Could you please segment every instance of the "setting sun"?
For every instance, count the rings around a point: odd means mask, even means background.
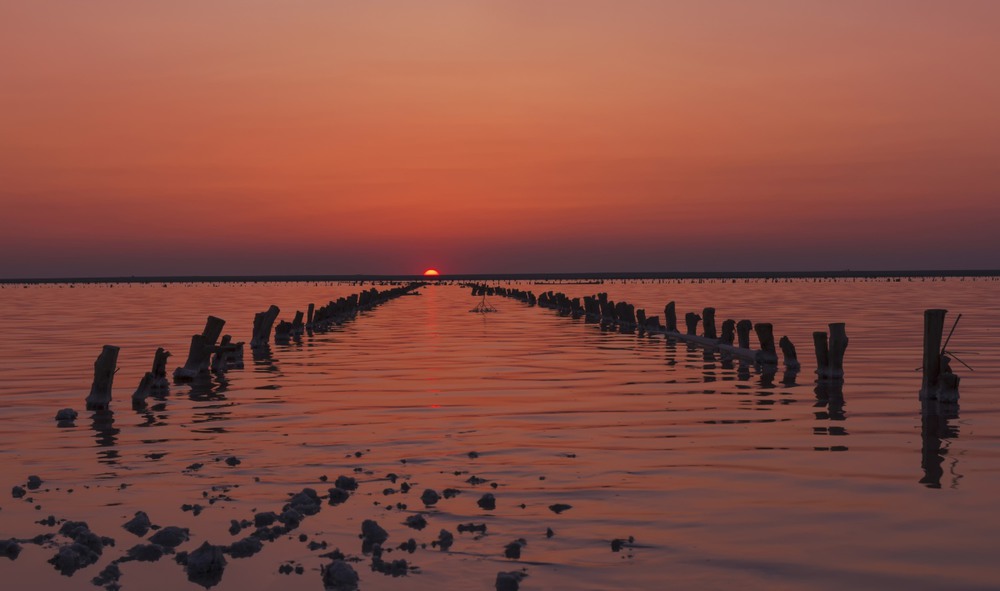
[[[432,269],[428,269],[422,274],[425,276],[439,276],[440,274],[436,269],[430,268]]]

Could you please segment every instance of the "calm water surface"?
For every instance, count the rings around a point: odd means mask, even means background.
[[[346,504],[327,507],[252,558],[230,560],[218,589],[322,589],[319,555],[338,547],[356,562],[362,589],[492,589],[497,571],[526,570],[521,589],[841,589],[996,589],[1000,440],[999,281],[949,280],[631,282],[516,286],[537,292],[553,289],[576,297],[606,291],[662,317],[664,303],[675,299],[679,315],[714,305],[719,323],[726,318],[768,321],[797,345],[804,370],[792,380],[774,377],[664,339],[601,331],[600,327],[499,297],[491,299],[499,314],[468,314],[477,301],[467,289],[445,284],[425,286],[417,297],[401,297],[332,330],[271,348],[271,354],[204,386],[177,385],[143,412],[130,409],[129,398],[159,345],[173,351],[169,370],[184,362],[191,333],[200,332],[207,314],[223,317],[234,339],[249,341],[253,314],[275,302],[286,320],[298,309],[361,290],[359,285],[298,283],[227,285],[78,285],[6,286],[0,289],[0,438],[0,538],[26,538],[58,529],[34,523],[45,517],[87,521],[96,533],[116,539],[100,561],[67,579],[46,563],[56,550],[27,544],[16,562],[0,558],[0,575],[11,589],[97,589],[88,582],[111,560],[142,540],[120,528],[140,508],[157,524],[189,527],[193,538],[180,549],[233,542],[228,524],[263,511],[279,511],[290,494],[309,486],[324,494],[338,475],[357,476],[361,487]],[[922,310],[932,306],[964,314],[950,346],[975,370],[962,368],[961,409],[958,418],[924,417],[918,400]],[[811,333],[832,322],[846,322],[850,339],[841,401],[815,388]],[[396,549],[385,558],[404,558],[420,571],[399,579],[370,571],[358,537],[363,519],[376,519],[389,533],[388,548],[412,538],[428,545],[411,554]],[[112,417],[82,410],[102,344],[121,346]],[[197,589],[169,556],[156,563],[123,563],[123,589]],[[27,503],[6,492],[34,473],[46,481]],[[461,494],[425,509],[418,496],[425,489],[460,488]],[[58,428],[52,416],[62,406],[81,411],[74,427]],[[405,516],[424,512],[430,525],[419,532],[401,524]],[[447,553],[430,546],[443,528],[456,534]],[[521,560],[505,559],[504,546],[523,537]],[[487,491],[497,496],[496,510],[486,512],[475,503]],[[457,533],[458,524],[486,523],[487,534]],[[278,566],[290,562],[304,567],[304,574],[279,575]],[[298,534],[329,544],[327,550],[310,550]],[[635,542],[614,553],[610,541],[632,536]],[[198,517],[180,508],[185,502],[206,507]],[[547,508],[557,502],[573,506],[559,515]],[[238,456],[238,467],[215,459]]]

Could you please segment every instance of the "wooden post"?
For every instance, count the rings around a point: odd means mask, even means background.
[[[815,331],[813,335],[817,365],[816,373],[821,380],[830,379],[829,370],[830,363],[829,359],[828,334],[824,331]]]
[[[797,353],[795,347],[787,336],[783,336],[779,341],[779,345],[782,351],[784,359],[784,365],[791,370],[796,370],[800,368],[800,364],[797,358]]]
[[[117,368],[117,360],[119,352],[119,347],[108,345],[104,345],[94,364],[94,377],[90,393],[86,399],[86,410],[108,410],[111,402],[113,381]]]
[[[205,341],[209,346],[214,346],[220,337],[226,320],[212,316],[208,316],[205,328],[202,333]]]
[[[704,337],[711,339],[717,339],[715,320],[715,307],[707,307],[703,309],[702,319],[704,330]]]
[[[845,353],[849,340],[846,334],[845,323],[832,323],[829,325],[830,331],[830,365],[831,377],[838,380],[843,379],[844,374],[843,365],[843,361]]]
[[[308,304],[307,316],[306,325],[307,329],[311,329],[313,325],[314,313],[314,309],[315,307],[313,303]]]
[[[762,364],[777,365],[777,356],[773,334],[773,327],[771,323],[758,323],[753,326],[756,333],[760,344],[760,350],[757,356],[757,362]]]
[[[721,335],[718,341],[722,344],[732,346],[735,338],[735,321],[731,319],[728,319],[722,322]]]
[[[140,382],[138,387],[132,396],[132,405],[134,409],[140,409],[145,407],[145,399],[149,396],[153,394],[153,384],[155,380],[153,372],[146,372]]]
[[[920,395],[921,399],[936,398],[941,374],[941,352],[944,321],[948,310],[940,309],[927,309],[924,314],[923,363],[922,387]]]
[[[677,323],[675,307],[675,301],[670,301],[665,305],[664,314],[666,331],[671,332],[677,332]]]
[[[752,322],[746,319],[740,321],[736,324],[736,328],[738,339],[738,347],[744,349],[750,349],[750,333],[753,327]]]
[[[184,366],[176,368],[173,374],[175,381],[188,381],[193,379],[203,373],[207,374],[210,366],[211,354],[213,350],[213,346],[206,343],[205,337],[201,334],[196,334],[192,336],[187,361]]]
[[[685,320],[687,332],[686,334],[691,335],[696,335],[698,322],[702,319],[698,314],[691,312],[685,313]]]
[[[211,356],[214,350],[216,341],[218,340],[225,323],[222,319],[209,315],[204,331],[199,335],[193,335],[187,359],[184,366],[174,369],[174,379],[183,381],[190,380],[201,374],[208,374],[211,362]]]
[[[279,321],[274,330],[274,339],[276,343],[287,343],[290,339],[292,328],[292,324],[286,321]]]
[[[296,313],[292,323],[291,330],[291,334],[294,336],[299,336],[303,334],[304,330],[303,318],[304,314],[300,311],[296,311]]]
[[[253,334],[251,342],[251,348],[256,348],[265,346],[269,343],[272,328],[280,310],[277,306],[271,305],[266,312],[260,312],[255,315]]]
[[[166,376],[166,367],[167,361],[171,354],[161,347],[155,351],[151,372],[154,378],[152,385],[153,392],[164,393],[169,390],[169,383]]]

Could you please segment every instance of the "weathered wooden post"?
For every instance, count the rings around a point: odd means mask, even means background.
[[[704,331],[704,337],[711,339],[717,339],[715,320],[715,307],[706,307],[703,309],[702,320]]]
[[[280,310],[277,306],[271,305],[267,311],[258,313],[255,316],[251,344],[251,348],[258,348],[266,346],[269,342],[272,328]]]
[[[231,335],[226,334],[222,338],[220,344],[216,347],[211,367],[213,372],[217,373],[221,373],[231,369],[243,369],[243,352],[244,342],[233,343]]]
[[[309,303],[307,313],[306,328],[311,330],[313,326],[314,315],[315,307],[313,303]]]
[[[155,353],[151,372],[154,378],[152,386],[154,393],[160,392],[161,393],[169,390],[169,382],[166,376],[166,365],[171,353],[160,346]]]
[[[718,341],[722,344],[732,346],[735,338],[735,321],[731,319],[728,319],[722,322],[721,333]]]
[[[753,327],[752,321],[745,319],[740,321],[736,324],[736,328],[738,340],[738,347],[744,349],[750,349],[750,333]]]
[[[221,336],[223,328],[225,324],[225,320],[212,316],[208,316],[205,327],[203,330],[202,334],[206,341],[210,346],[214,346]]]
[[[304,332],[303,316],[304,316],[303,312],[297,310],[291,326],[291,332],[292,336],[301,336]]]
[[[108,410],[111,402],[113,381],[117,368],[117,360],[119,352],[119,347],[108,345],[104,345],[94,364],[94,377],[90,393],[86,399],[86,410]]]
[[[830,374],[833,379],[843,379],[844,375],[843,365],[843,361],[845,353],[849,340],[846,334],[845,323],[829,323],[830,333],[829,349],[830,365]]]
[[[664,311],[665,325],[665,330],[669,332],[677,332],[677,321],[674,301],[671,301],[666,304]]]
[[[691,312],[685,313],[685,321],[688,335],[696,335],[698,322],[702,319],[698,314]]]
[[[192,336],[188,357],[184,365],[175,369],[173,376],[175,380],[184,381],[191,380],[200,375],[208,375],[210,368],[212,355],[216,342],[221,334],[225,321],[213,316],[209,316],[203,332]]]
[[[773,327],[771,323],[758,323],[753,326],[756,333],[760,344],[760,351],[757,352],[756,362],[767,365],[777,365],[777,356],[773,334]]]
[[[782,351],[785,367],[791,370],[797,370],[800,368],[800,364],[797,358],[797,353],[795,347],[787,336],[782,336],[779,341],[779,345]]]
[[[960,378],[952,372],[950,365],[950,358],[945,355],[942,344],[943,327],[947,310],[941,309],[927,309],[924,313],[923,372],[922,385],[920,393],[920,400],[934,399],[944,403],[954,403],[959,401],[959,386]]]
[[[146,372],[141,380],[139,385],[132,396],[132,405],[134,409],[140,409],[145,407],[145,399],[152,394],[153,384],[155,378],[153,372]]]
[[[936,398],[941,372],[941,351],[944,322],[947,310],[941,309],[926,309],[924,315],[923,362],[922,366],[923,372],[920,399],[926,399]]]
[[[145,400],[147,397],[165,393],[169,390],[169,383],[166,377],[166,363],[167,359],[171,354],[161,347],[156,350],[151,371],[145,373],[132,397],[132,407],[139,410],[145,406]]]
[[[817,365],[816,373],[821,380],[830,379],[829,370],[830,362],[829,357],[828,334],[824,331],[815,331],[813,335]]]

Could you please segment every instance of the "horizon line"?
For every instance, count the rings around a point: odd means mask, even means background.
[[[0,284],[110,283],[198,283],[209,282],[232,283],[255,282],[295,282],[326,281],[343,282],[421,280],[428,281],[455,280],[496,280],[500,281],[569,280],[661,279],[759,279],[782,278],[874,278],[929,277],[1000,277],[1000,269],[974,269],[866,270],[846,270],[777,271],[662,271],[640,272],[569,272],[547,273],[445,273],[430,277],[419,274],[343,274],[237,275],[177,275],[68,277],[0,278]]]

